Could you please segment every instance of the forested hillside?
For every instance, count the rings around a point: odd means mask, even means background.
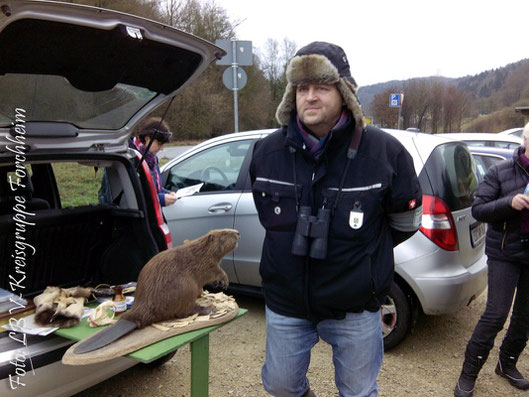
[[[496,132],[510,128],[523,126],[523,117],[513,109],[517,106],[529,106],[529,58],[497,69],[485,71],[476,75],[457,78],[433,77],[412,79],[404,81],[392,81],[359,88],[359,97],[365,108],[366,114],[372,118],[374,123],[386,127],[393,127],[397,126],[398,109],[389,108],[389,93],[404,92],[402,115],[402,128],[415,127],[421,122],[421,130],[429,132],[455,132],[459,131]]]
[[[441,77],[420,78],[403,81],[392,81],[359,88],[359,95],[367,116],[376,124],[383,127],[397,127],[398,109],[388,107],[389,93],[402,91],[405,95],[402,110],[402,128],[421,126],[421,130],[429,132],[466,131],[485,131],[494,132],[523,125],[522,117],[514,111],[514,106],[529,105],[529,60],[524,60],[498,69],[486,71],[477,75],[453,79]],[[176,96],[167,114],[167,119],[174,132],[173,139],[204,139],[234,131],[233,92],[225,88],[222,82],[222,74],[226,67],[213,64],[195,81],[190,84]],[[254,49],[254,65],[243,67],[249,79],[246,87],[239,91],[238,113],[239,131],[277,127],[274,115],[285,88],[285,65],[296,52],[297,44],[286,37],[282,42],[270,39],[264,49]],[[68,0],[72,2],[117,10],[156,20],[213,42],[217,39],[236,39],[238,22],[213,0],[95,0]]]

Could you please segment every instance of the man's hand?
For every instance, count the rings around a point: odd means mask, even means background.
[[[516,194],[512,200],[511,205],[512,208],[519,211],[525,208],[525,209],[529,209],[529,196],[522,194],[518,193],[520,194]]]

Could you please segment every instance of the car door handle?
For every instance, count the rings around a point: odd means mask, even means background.
[[[208,208],[208,212],[213,213],[223,212],[227,212],[231,210],[233,206],[229,203],[221,203],[212,206]]]

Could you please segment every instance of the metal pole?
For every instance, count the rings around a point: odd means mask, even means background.
[[[234,94],[234,116],[235,132],[239,132],[238,117],[238,98],[237,75],[237,71],[238,67],[237,58],[237,45],[235,40],[232,40],[233,63],[232,65],[233,71],[233,80],[234,86],[233,90]]]
[[[398,128],[400,131],[401,127],[401,112],[403,104],[404,93],[401,92],[397,95],[399,95],[399,101],[400,105],[399,107],[398,124]]]

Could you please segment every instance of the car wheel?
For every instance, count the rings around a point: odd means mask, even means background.
[[[176,354],[177,350],[174,350],[176,351],[170,353],[155,360],[149,363],[143,363],[142,365],[147,368],[154,368],[158,367],[172,359],[175,354]]]
[[[384,347],[386,351],[398,345],[407,335],[411,327],[412,309],[410,301],[397,283],[393,281],[390,290],[385,299],[381,307],[382,330],[384,341]]]

